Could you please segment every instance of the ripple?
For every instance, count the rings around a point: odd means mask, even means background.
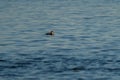
[[[120,72],[120,68],[105,68],[105,70],[107,70],[111,72],[117,72],[115,71]]]
[[[1,59],[0,58],[0,62],[7,62],[7,60]]]
[[[38,61],[40,61],[46,58],[42,57],[35,57],[37,58],[33,58],[33,60]]]
[[[66,39],[72,41],[76,41],[76,37],[73,35],[66,35],[68,36],[63,36],[60,38]]]
[[[0,44],[0,46],[4,46],[2,47],[12,45],[15,43],[4,43]]]
[[[22,76],[15,73],[7,73],[5,74],[0,74],[1,77],[10,77],[8,78],[13,77],[18,77]]]
[[[30,61],[22,61],[20,62],[15,62],[14,66],[15,65],[17,65],[17,67],[26,67],[32,64]]]
[[[112,51],[116,51],[120,52],[120,49],[102,49],[101,52],[107,52]]]
[[[79,66],[81,67],[75,67],[68,70],[71,70],[75,72],[86,70],[87,69],[83,66]]]

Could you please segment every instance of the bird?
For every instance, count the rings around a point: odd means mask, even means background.
[[[49,31],[51,32],[46,33],[46,35],[54,35],[54,31]]]

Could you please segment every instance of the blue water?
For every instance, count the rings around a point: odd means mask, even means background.
[[[120,0],[0,0],[0,80],[120,80]],[[44,34],[52,30],[56,33],[54,36],[48,36]]]

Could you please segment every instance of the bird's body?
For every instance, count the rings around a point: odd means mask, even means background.
[[[46,35],[54,35],[54,31],[49,31],[51,32],[46,33]]]

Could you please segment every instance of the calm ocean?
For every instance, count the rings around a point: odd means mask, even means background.
[[[0,80],[120,80],[120,0],[0,0]],[[45,35],[45,33],[52,30],[56,33],[54,36]]]

